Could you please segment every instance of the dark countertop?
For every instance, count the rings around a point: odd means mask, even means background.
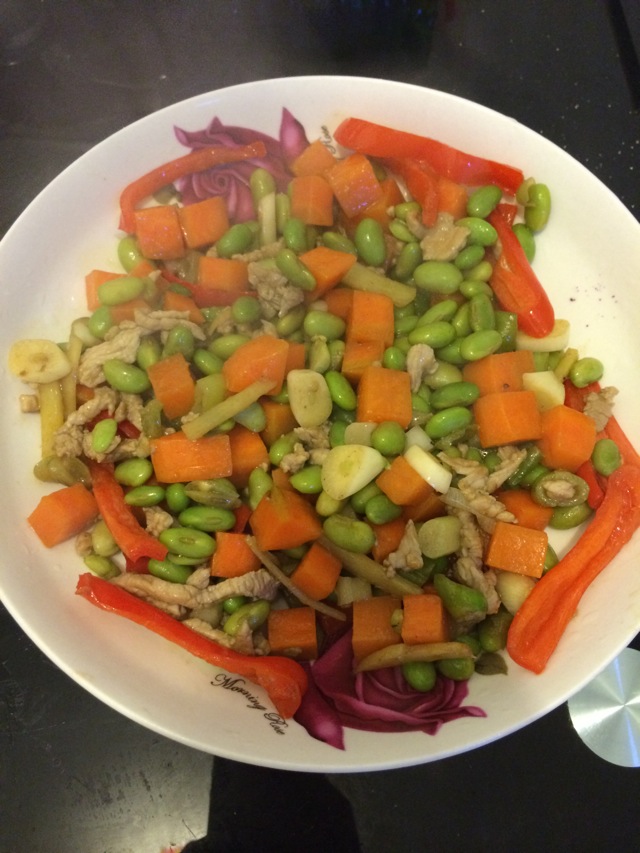
[[[312,26],[307,3],[282,0],[135,0],[0,0],[0,234],[7,229],[32,198],[69,163],[112,132],[163,106],[206,91],[249,80],[290,75],[334,73],[396,79],[457,94],[506,113],[557,143],[589,168],[638,216],[640,209],[640,67],[633,43],[639,45],[639,0],[611,2],[532,0],[442,0],[432,38],[413,28],[397,43],[335,56],[325,30]],[[0,853],[129,853],[159,853],[162,847],[202,837],[209,827],[216,851],[357,850],[354,844],[337,844],[333,830],[343,832],[335,789],[351,800],[363,853],[395,851],[637,850],[640,772],[606,763],[589,751],[573,729],[566,705],[501,741],[471,753],[417,768],[329,778],[274,773],[212,758],[157,736],[116,713],[82,690],[43,656],[0,605]],[[272,842],[268,835],[268,816],[286,829]],[[302,816],[315,841],[295,832]]]

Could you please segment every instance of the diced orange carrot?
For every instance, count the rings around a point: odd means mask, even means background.
[[[195,440],[190,440],[183,432],[179,431],[174,433],[150,439],[151,459],[157,480],[162,483],[171,483],[188,482],[192,480],[214,479],[222,477],[229,477],[232,473],[232,461],[229,437],[223,434],[208,436]]]
[[[139,310],[149,310],[149,303],[141,298],[136,298],[127,302],[109,307],[109,313],[114,324],[119,324],[127,320],[130,321],[135,319],[135,312]]]
[[[323,298],[327,305],[328,311],[346,321],[350,312],[352,303],[352,298],[355,291],[353,289],[344,287],[335,287],[325,293]]]
[[[365,155],[355,153],[339,161],[326,173],[326,177],[340,206],[347,217],[354,217],[363,209],[374,203],[383,196],[383,190],[370,161]]]
[[[293,572],[290,576],[291,581],[309,597],[318,600],[325,599],[333,592],[342,567],[340,559],[334,555],[317,542],[314,542],[302,558]]]
[[[318,655],[318,645],[316,623],[316,612],[313,608],[306,606],[292,608],[271,610],[267,621],[267,636],[271,652],[275,655],[282,655],[300,660],[315,660]]]
[[[317,246],[299,256],[300,261],[309,269],[316,281],[316,286],[309,296],[310,300],[322,297],[339,283],[356,261],[356,256],[350,253],[336,250],[323,246]]]
[[[323,175],[326,171],[334,166],[336,162],[336,158],[325,144],[320,139],[316,139],[307,146],[296,158],[290,165],[291,172],[297,177],[311,175]]]
[[[317,539],[322,533],[322,524],[313,506],[293,489],[282,489],[274,485],[270,492],[264,495],[251,515],[250,524],[259,546],[263,550],[279,550],[297,547]]]
[[[444,213],[450,213],[456,220],[465,216],[467,211],[468,195],[466,188],[462,185],[453,181],[445,176],[437,176],[436,181],[436,188],[438,200],[438,211]]]
[[[341,371],[352,384],[358,384],[365,369],[373,365],[380,364],[383,356],[385,347],[382,341],[369,341],[365,342],[351,341],[346,341],[341,368]]]
[[[438,493],[434,492],[422,500],[416,503],[407,505],[403,509],[403,517],[406,521],[411,520],[416,523],[420,523],[439,516],[446,514],[446,508],[441,498]]]
[[[476,361],[467,363],[462,369],[464,380],[476,384],[481,395],[492,393],[512,391],[519,391],[523,389],[522,378],[524,373],[533,372],[535,368],[533,353],[528,350],[517,350],[508,352],[492,354]]]
[[[35,508],[28,517],[27,521],[44,545],[49,548],[61,543],[77,535],[98,517],[98,506],[92,493],[81,482],[73,485],[64,487],[42,497]]]
[[[393,343],[395,334],[394,329],[394,306],[392,300],[385,294],[355,290],[353,294],[351,310],[347,322],[346,341],[381,341],[385,348]]]
[[[142,257],[127,274],[132,276],[144,278],[158,269],[157,265],[152,261]]]
[[[372,557],[378,562],[382,562],[389,554],[398,549],[405,532],[406,524],[404,518],[400,517],[381,524],[375,524],[371,525],[376,537],[375,543],[372,549]]]
[[[248,287],[248,264],[240,258],[223,258],[204,255],[199,258],[198,264],[197,283],[220,290],[239,292],[245,291]]]
[[[260,434],[252,432],[240,424],[236,424],[228,434],[230,440],[233,470],[229,478],[237,488],[243,488],[247,485],[249,476],[254,469],[268,462],[268,450]]]
[[[576,469],[591,457],[596,441],[596,428],[595,421],[587,415],[565,405],[559,405],[543,413],[541,417],[541,429],[538,445],[542,453],[544,464],[551,468],[561,468],[575,473]]]
[[[540,578],[543,572],[548,540],[546,532],[498,520],[491,534],[485,556],[485,561],[488,566],[501,570],[522,574],[535,578]]]
[[[101,304],[98,295],[99,287],[105,282],[116,278],[123,277],[124,274],[97,269],[92,269],[85,277],[85,291],[87,307],[89,311],[95,311]]]
[[[352,236],[358,223],[365,218],[376,219],[386,230],[393,216],[389,211],[396,205],[405,200],[394,178],[388,177],[380,181],[380,186],[382,190],[382,195],[376,201],[364,208],[357,214],[347,221],[345,225],[348,234]]]
[[[165,310],[182,311],[188,311],[190,321],[199,325],[203,324],[205,320],[204,315],[193,299],[185,294],[168,289],[164,294],[163,299],[163,306]]]
[[[300,342],[296,342],[288,341],[289,346],[285,368],[285,375],[287,375],[291,370],[304,368],[306,361],[306,347],[304,343]]]
[[[169,419],[178,418],[186,414],[192,409],[195,399],[195,382],[190,370],[189,363],[182,353],[178,352],[159,360],[148,368],[147,372],[156,398],[161,404],[164,412]]]
[[[267,398],[264,398],[260,401],[266,418],[266,425],[261,434],[266,446],[270,447],[276,439],[292,430],[298,425],[289,404],[276,402]]]
[[[272,481],[274,486],[280,489],[292,491],[295,491],[290,482],[290,474],[279,467],[274,467],[271,472]]]
[[[178,208],[179,219],[185,243],[187,248],[194,249],[202,248],[211,244],[218,240],[229,228],[229,220],[226,202],[224,196],[212,196],[201,201]]]
[[[185,253],[185,247],[179,218],[177,205],[161,205],[137,210],[134,214],[135,222],[135,231],[141,253],[148,259],[169,260],[181,258]]]
[[[383,648],[401,641],[400,634],[392,625],[392,618],[395,612],[401,608],[401,599],[394,596],[385,595],[359,600],[353,602],[353,620],[352,647],[355,659],[358,661],[370,654]]]
[[[401,631],[402,641],[409,645],[445,642],[449,640],[449,626],[447,614],[441,598],[436,594],[415,594],[403,596],[403,615]]]
[[[259,569],[261,564],[259,559],[248,545],[246,537],[244,533],[228,531],[217,531],[216,536],[217,547],[211,559],[211,575],[217,577],[238,577]]]
[[[538,409],[535,395],[531,390],[513,391],[489,393],[479,397],[472,407],[478,430],[478,435],[481,445],[485,448],[539,439],[542,434],[541,416]]]
[[[533,529],[544,530],[548,525],[553,514],[553,508],[543,506],[533,500],[528,489],[506,489],[495,494],[496,498],[503,503],[507,510],[513,514],[520,525]]]
[[[286,340],[267,335],[260,335],[239,346],[224,363],[222,370],[229,391],[235,393],[240,391],[259,380],[272,380],[275,385],[270,393],[275,395],[279,393],[283,385],[289,351],[289,345]]]
[[[403,454],[393,458],[388,467],[377,477],[375,482],[378,486],[392,502],[400,506],[415,505],[425,500],[434,494],[434,489],[407,461]]]
[[[358,387],[357,420],[379,423],[386,421],[396,421],[404,428],[408,427],[413,417],[410,378],[407,372],[377,366],[368,366],[363,372]]]
[[[334,214],[333,205],[334,197],[331,187],[325,178],[319,175],[308,175],[292,178],[289,187],[291,216],[299,219],[307,225],[330,226],[334,223]]]

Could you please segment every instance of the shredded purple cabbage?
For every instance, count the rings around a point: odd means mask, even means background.
[[[285,191],[292,176],[288,167],[308,144],[304,129],[298,120],[287,109],[283,108],[278,140],[261,132],[241,127],[225,125],[215,116],[206,129],[199,131],[187,131],[178,127],[173,128],[179,142],[192,150],[214,146],[233,148],[241,147],[254,141],[261,141],[265,144],[267,156],[225,166],[220,166],[182,178],[176,184],[185,204],[191,204],[211,196],[221,195],[226,198],[230,218],[234,221],[247,221],[255,216],[248,179],[255,168],[261,167],[273,174],[278,190]]]
[[[420,731],[434,736],[445,722],[467,716],[487,716],[481,708],[461,704],[468,694],[467,683],[452,680],[439,675],[433,690],[423,693],[413,690],[406,682],[399,667],[385,669],[353,675],[353,663],[351,647],[351,630],[338,639],[309,669],[310,685],[295,719],[315,738],[339,749],[344,749],[343,727],[375,732],[397,732]]]

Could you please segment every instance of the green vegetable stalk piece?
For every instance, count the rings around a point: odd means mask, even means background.
[[[496,652],[506,648],[507,633],[513,617],[503,606],[497,612],[486,617],[478,626],[478,635],[482,649],[486,652]]]
[[[436,574],[433,580],[436,590],[449,614],[458,622],[479,621],[477,617],[486,615],[487,607],[487,602],[485,597],[481,592],[454,581],[443,574]]]

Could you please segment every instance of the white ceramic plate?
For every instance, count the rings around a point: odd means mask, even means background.
[[[250,83],[199,96],[157,112],[120,131],[83,156],[48,186],[22,215],[0,245],[2,288],[0,379],[4,404],[0,409],[3,465],[0,590],[3,602],[30,637],[66,673],[101,700],[146,727],[195,748],[245,762],[297,770],[335,772],[390,768],[432,761],[475,748],[514,731],[555,708],[594,677],[632,639],[640,624],[640,538],[636,538],[588,591],[546,671],[538,677],[510,663],[508,677],[472,678],[468,703],[483,707],[487,718],[465,718],[446,724],[436,736],[421,734],[373,734],[346,729],[346,749],[342,752],[312,738],[295,721],[279,729],[264,711],[252,709],[244,694],[211,686],[212,669],[147,631],[92,607],[72,593],[82,565],[71,544],[49,551],[41,547],[24,520],[45,489],[30,474],[39,449],[38,420],[19,414],[17,398],[22,386],[6,374],[6,352],[12,340],[28,336],[66,338],[71,319],[85,313],[83,277],[92,266],[118,269],[116,257],[119,191],[133,178],[186,151],[175,140],[173,127],[201,130],[217,115],[224,123],[252,127],[277,137],[283,106],[303,123],[310,141],[351,114],[428,135],[478,154],[513,164],[551,186],[554,206],[551,225],[539,239],[535,268],[552,297],[558,315],[572,320],[572,345],[606,362],[605,382],[620,388],[616,413],[631,438],[640,447],[640,414],[634,369],[640,362],[640,290],[636,284],[640,260],[640,226],[613,194],[565,152],[510,118],[444,93],[393,82],[353,78],[311,77]],[[249,685],[251,693],[265,699],[260,690]]]

